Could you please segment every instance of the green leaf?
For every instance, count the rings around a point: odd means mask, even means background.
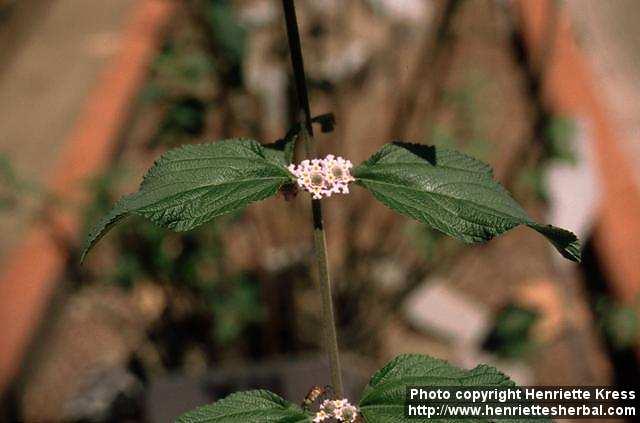
[[[311,422],[310,416],[297,406],[266,390],[255,390],[235,393],[215,403],[195,409],[179,417],[177,423],[252,423],[286,423]]]
[[[453,366],[442,360],[422,355],[400,355],[386,365],[373,376],[363,392],[359,405],[361,412],[367,423],[386,423],[428,421],[426,419],[406,418],[404,410],[406,399],[406,391],[408,386],[439,387],[507,387],[517,386],[508,377],[491,366],[485,365],[480,365],[471,370],[464,370]],[[465,421],[483,421],[478,419],[446,419],[450,422]]]
[[[529,218],[526,213],[502,186],[494,180],[491,168],[485,163],[456,151],[423,145],[396,142],[384,146],[368,160],[356,168],[353,173],[359,184],[370,190],[377,199],[392,209],[429,225],[449,235],[468,243],[485,242],[519,225],[525,225],[544,235],[566,259],[580,262],[580,246],[577,237],[569,231],[548,225],[541,225]]]
[[[252,202],[264,199],[277,193],[280,187],[291,180],[291,175],[283,165],[268,158],[264,147],[255,141],[246,139],[231,139],[208,144],[190,145],[168,151],[154,165],[146,174],[138,192],[121,199],[108,214],[93,228],[88,237],[82,257],[83,259],[91,247],[114,225],[129,214],[136,214],[147,218],[159,225],[177,231],[184,231],[192,229],[218,216],[239,210]]]

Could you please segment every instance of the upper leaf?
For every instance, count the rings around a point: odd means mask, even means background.
[[[441,149],[431,146],[395,142],[384,146],[368,160],[356,168],[353,173],[358,183],[370,190],[377,199],[392,209],[429,225],[449,235],[466,242],[485,242],[523,223],[547,237],[564,257],[574,261],[580,262],[579,242],[573,233],[556,227],[540,225],[528,217],[526,213],[502,186],[494,180],[491,168],[485,163],[453,150]]]
[[[162,226],[178,231],[190,230],[220,215],[238,210],[250,203],[274,195],[283,184],[291,180],[291,176],[284,165],[267,156],[265,148],[255,141],[246,139],[231,139],[208,144],[190,145],[168,151],[158,160],[145,176],[138,192],[123,198],[116,204],[109,214],[98,223],[89,234],[83,254],[83,258],[91,247],[117,222],[131,213],[143,216]]]
[[[235,423],[286,423],[311,422],[310,416],[297,406],[266,390],[255,390],[235,393],[210,405],[204,406],[184,414],[177,419],[176,423]]]
[[[363,392],[359,405],[361,412],[368,423],[386,423],[420,421],[427,421],[427,419],[406,418],[404,413],[407,387],[412,386],[435,387],[509,387],[516,385],[508,377],[491,366],[485,365],[480,365],[471,370],[464,370],[453,366],[442,360],[422,355],[400,355],[386,365],[373,376]],[[472,421],[480,421],[476,419],[447,419],[451,422],[467,420]]]

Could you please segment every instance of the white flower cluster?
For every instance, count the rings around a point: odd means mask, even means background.
[[[349,401],[345,399],[339,400],[325,400],[321,405],[313,420],[314,423],[318,423],[334,419],[340,422],[353,423],[355,422],[358,415],[358,409],[349,403]]]
[[[299,165],[291,164],[288,169],[297,179],[298,185],[312,194],[314,199],[320,199],[324,197],[329,197],[334,193],[349,194],[348,184],[356,180],[350,175],[350,170],[353,166],[351,161],[331,155],[327,155],[324,159],[303,160]]]

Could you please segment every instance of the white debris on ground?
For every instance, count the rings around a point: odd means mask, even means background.
[[[270,25],[280,19],[281,11],[276,2],[266,0],[250,1],[249,3],[238,7],[238,19],[241,24],[251,29],[264,27]]]
[[[569,163],[560,161],[550,162],[546,176],[546,184],[549,194],[549,220],[557,226],[570,229],[581,239],[587,239],[591,231],[598,205],[601,189],[598,183],[596,165],[592,150],[593,141],[590,139],[595,135],[585,120],[575,120],[575,134],[568,140],[569,146],[575,157],[575,163]],[[560,264],[566,261],[561,256],[554,254],[554,259]]]
[[[344,48],[334,52],[330,60],[326,60],[321,63],[322,68],[321,71],[326,79],[333,81],[340,81],[345,79],[352,75],[356,74],[364,68],[370,59],[372,54],[371,49],[367,47],[365,43],[357,39],[348,43]]]
[[[377,12],[386,16],[396,21],[403,22],[424,22],[427,18],[427,16],[433,12],[433,2],[429,2],[422,0],[367,0]]]
[[[405,304],[405,315],[410,324],[426,332],[436,333],[448,339],[454,344],[467,345],[479,345],[487,334],[490,324],[490,318],[488,310],[480,304],[467,299],[453,289],[443,280],[427,281],[410,296]]]
[[[450,360],[455,364],[464,368],[472,368],[481,363],[492,365],[504,373],[510,375],[511,379],[522,385],[530,385],[534,383],[534,377],[532,369],[526,364],[520,361],[502,360],[482,350],[482,344],[491,327],[491,317],[488,309],[481,304],[465,297],[448,285],[446,280],[433,280],[424,282],[422,287],[412,294],[405,304],[405,316],[411,325],[423,332],[437,335],[446,339],[452,346],[453,355]]]
[[[397,292],[403,285],[407,278],[406,268],[402,267],[395,259],[382,257],[371,264],[372,268],[370,273],[373,282],[375,283],[376,287],[387,293]]]

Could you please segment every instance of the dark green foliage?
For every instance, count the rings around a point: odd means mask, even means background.
[[[151,146],[154,147],[160,144],[173,145],[179,145],[186,139],[198,137],[202,135],[205,127],[205,119],[206,107],[205,103],[194,97],[187,97],[177,100],[169,106],[165,113],[159,129],[151,141]]]
[[[521,358],[526,354],[531,351],[533,344],[532,336],[531,332],[533,327],[538,320],[539,316],[536,311],[513,304],[509,304],[500,311],[495,319],[494,326],[487,338],[484,344],[484,348],[502,357],[509,358]]]
[[[241,86],[243,82],[242,79],[242,64],[245,56],[246,44],[246,30],[237,21],[230,1],[226,0],[207,0],[202,2],[202,9],[201,11],[208,26],[209,36],[222,56],[218,61],[222,61],[221,65],[224,69],[225,76],[225,80],[233,86]]]
[[[163,362],[170,368],[181,365],[183,354],[194,344],[199,344],[206,351],[221,347],[227,347],[236,344],[252,325],[259,324],[264,316],[260,295],[260,283],[250,274],[230,273],[226,271],[224,249],[220,236],[221,227],[231,224],[237,217],[233,214],[195,232],[185,233],[173,233],[141,218],[136,218],[132,224],[119,227],[114,231],[111,242],[115,247],[112,253],[114,266],[98,269],[98,280],[129,288],[141,282],[153,283],[172,293],[168,297],[166,317],[153,332],[152,337],[163,358]],[[91,224],[112,205],[111,189],[126,172],[117,168],[113,173],[96,181],[92,185],[95,200],[87,211],[85,220]],[[188,313],[179,313],[180,317],[173,317],[172,309],[174,299],[181,304],[189,303]],[[186,322],[200,322],[198,331],[185,331],[181,329]],[[170,332],[181,332],[183,336],[179,346],[171,336]]]
[[[549,159],[563,161],[572,164],[576,164],[577,160],[575,153],[572,148],[572,138],[574,138],[576,133],[576,129],[574,120],[568,118],[558,117],[553,117],[545,129],[546,147],[546,154]]]
[[[367,423],[390,423],[432,421],[428,419],[405,418],[404,411],[406,396],[406,390],[408,386],[440,387],[470,387],[474,386],[483,387],[508,387],[517,386],[508,377],[491,366],[483,365],[478,366],[471,370],[464,370],[453,366],[445,361],[427,356],[414,354],[398,356],[373,375],[369,383],[365,388],[359,403],[359,407]],[[449,422],[460,422],[468,419],[448,419]],[[481,419],[476,419],[472,421],[484,421]]]
[[[598,323],[615,349],[631,348],[638,345],[638,334],[640,331],[640,319],[638,316],[638,307],[640,303],[640,299],[636,300],[635,304],[625,305],[608,296],[601,296],[596,303],[596,310]]]
[[[526,225],[547,237],[564,257],[574,261],[580,261],[579,243],[575,235],[568,231],[548,225],[540,225],[529,218],[526,213],[500,184],[494,180],[491,168],[485,163],[455,151],[418,144],[395,143],[384,146],[368,160],[353,170],[359,184],[370,190],[377,199],[392,209],[429,225],[448,235],[469,243],[487,241],[519,225]]]
[[[213,404],[201,407],[187,413],[178,418],[177,423],[286,423],[311,422],[310,416],[297,406],[268,391],[262,390],[235,393]]]
[[[439,421],[434,419],[406,418],[404,412],[407,386],[437,387],[512,387],[517,386],[511,379],[493,367],[482,364],[471,370],[466,370],[453,366],[445,361],[424,355],[414,354],[409,354],[396,357],[374,375],[365,388],[360,399],[359,407],[367,423],[383,423],[426,422]],[[450,423],[466,421],[486,422],[488,419],[457,419],[439,419]],[[539,422],[549,422],[549,419],[538,419]]]

